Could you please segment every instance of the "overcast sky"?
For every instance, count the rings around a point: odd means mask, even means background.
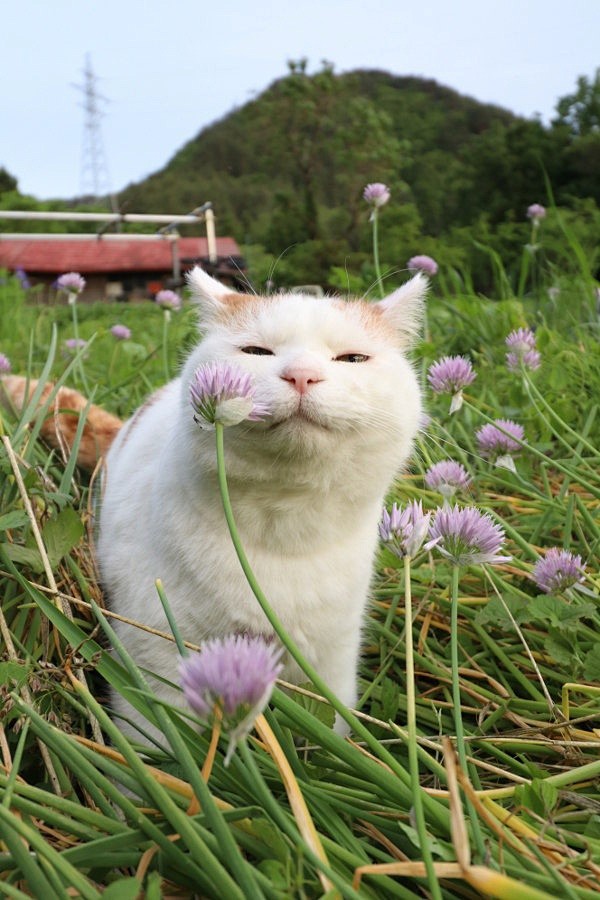
[[[90,56],[99,92],[110,101],[104,105],[101,134],[111,187],[116,191],[164,166],[175,152],[205,126],[248,101],[287,71],[286,60],[308,57],[311,72],[326,58],[341,72],[357,68],[380,68],[397,75],[423,75],[482,101],[493,102],[520,114],[551,119],[557,99],[573,90],[578,75],[592,75],[600,64],[600,2],[593,0],[456,0],[307,0],[276,4],[269,0],[210,2],[199,0],[7,0],[2,6],[0,163],[18,179],[20,190],[43,198],[76,196],[82,187],[84,113],[81,92],[71,85],[82,84],[86,53]]]

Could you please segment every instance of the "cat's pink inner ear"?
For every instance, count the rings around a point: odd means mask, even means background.
[[[419,272],[409,281],[382,300],[373,305],[380,313],[386,323],[392,327],[401,338],[403,344],[411,345],[417,340],[419,333],[424,311],[425,299],[429,284],[428,279]]]
[[[229,295],[236,294],[230,287],[222,284],[211,276],[200,267],[196,266],[187,274],[187,280],[192,293],[197,300],[210,300],[215,301]]]
[[[194,299],[202,310],[203,318],[210,319],[218,318],[230,311],[245,300],[245,296],[235,292],[228,286],[222,284],[211,276],[200,267],[195,267],[187,276],[187,281]]]

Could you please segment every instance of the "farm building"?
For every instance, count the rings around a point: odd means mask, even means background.
[[[172,234],[152,235],[64,235],[18,234],[0,234],[0,268],[17,274],[32,287],[43,285],[44,289],[36,292],[42,301],[51,300],[54,282],[62,273],[76,271],[83,275],[87,284],[81,301],[152,299],[160,289],[180,286],[186,271],[199,264],[224,283],[238,288],[244,284],[245,265],[238,244],[230,237],[216,237],[216,254],[211,261],[207,237],[181,237]]]

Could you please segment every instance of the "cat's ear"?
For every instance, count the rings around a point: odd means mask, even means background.
[[[401,337],[403,345],[410,346],[417,341],[424,315],[425,299],[429,285],[427,277],[419,272],[409,281],[382,300],[372,305],[380,310],[382,316],[388,321]]]
[[[213,319],[219,316],[227,307],[227,298],[232,298],[238,296],[231,288],[220,283],[201,268],[196,266],[186,276],[188,284],[191,290],[193,299],[197,302],[201,310],[203,319]]]

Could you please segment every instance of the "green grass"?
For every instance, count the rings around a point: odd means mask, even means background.
[[[390,499],[420,498],[432,510],[442,499],[424,487],[423,474],[431,463],[447,457],[462,460],[474,478],[466,501],[490,512],[505,528],[511,561],[493,568],[471,567],[460,575],[458,617],[460,698],[469,769],[456,781],[446,738],[455,736],[450,649],[452,570],[440,556],[423,551],[411,564],[413,624],[405,622],[403,563],[382,547],[361,668],[360,715],[370,739],[349,744],[331,731],[329,709],[309,691],[275,691],[263,724],[225,769],[223,739],[212,761],[209,733],[197,734],[186,719],[157,705],[126,653],[108,654],[105,646],[114,640],[96,577],[92,548],[92,493],[85,478],[35,439],[40,417],[31,412],[29,424],[3,412],[0,461],[0,897],[112,898],[223,897],[308,898],[321,896],[417,898],[428,894],[419,835],[413,819],[406,726],[406,627],[413,628],[417,745],[427,838],[443,897],[594,897],[600,889],[600,700],[600,623],[598,563],[600,492],[599,440],[600,348],[588,273],[563,282],[556,301],[545,293],[555,273],[536,272],[536,291],[495,301],[472,295],[447,278],[435,286],[428,310],[429,342],[418,350],[424,377],[428,363],[448,353],[467,353],[478,372],[461,411],[449,417],[449,398],[426,394],[432,422],[420,440],[413,465]],[[78,333],[92,343],[79,361],[95,400],[124,417],[165,377],[163,314],[151,304],[86,306],[78,304]],[[27,302],[10,278],[0,288],[0,348],[17,370],[82,386],[74,361],[62,355],[62,343],[72,332],[71,310],[63,302],[46,307]],[[530,573],[542,550],[554,545],[580,553],[587,564],[586,594],[572,589],[557,597],[540,596]],[[136,705],[165,733],[164,745],[146,758],[121,733],[102,707],[108,687],[133,693]],[[479,455],[473,434],[486,419],[511,418],[524,425],[527,445],[516,458],[517,473],[493,467]],[[543,363],[528,384],[504,367],[504,337],[515,327],[535,324]],[[187,305],[168,322],[167,366],[173,374],[195,334],[194,311]],[[306,822],[291,801],[300,791],[318,834],[326,862],[307,841]],[[132,340],[117,343],[108,329],[118,321],[132,329]],[[468,798],[473,814],[461,827],[460,808]],[[282,758],[291,769],[291,789],[282,776]],[[199,773],[203,765],[210,769],[207,789]]]

